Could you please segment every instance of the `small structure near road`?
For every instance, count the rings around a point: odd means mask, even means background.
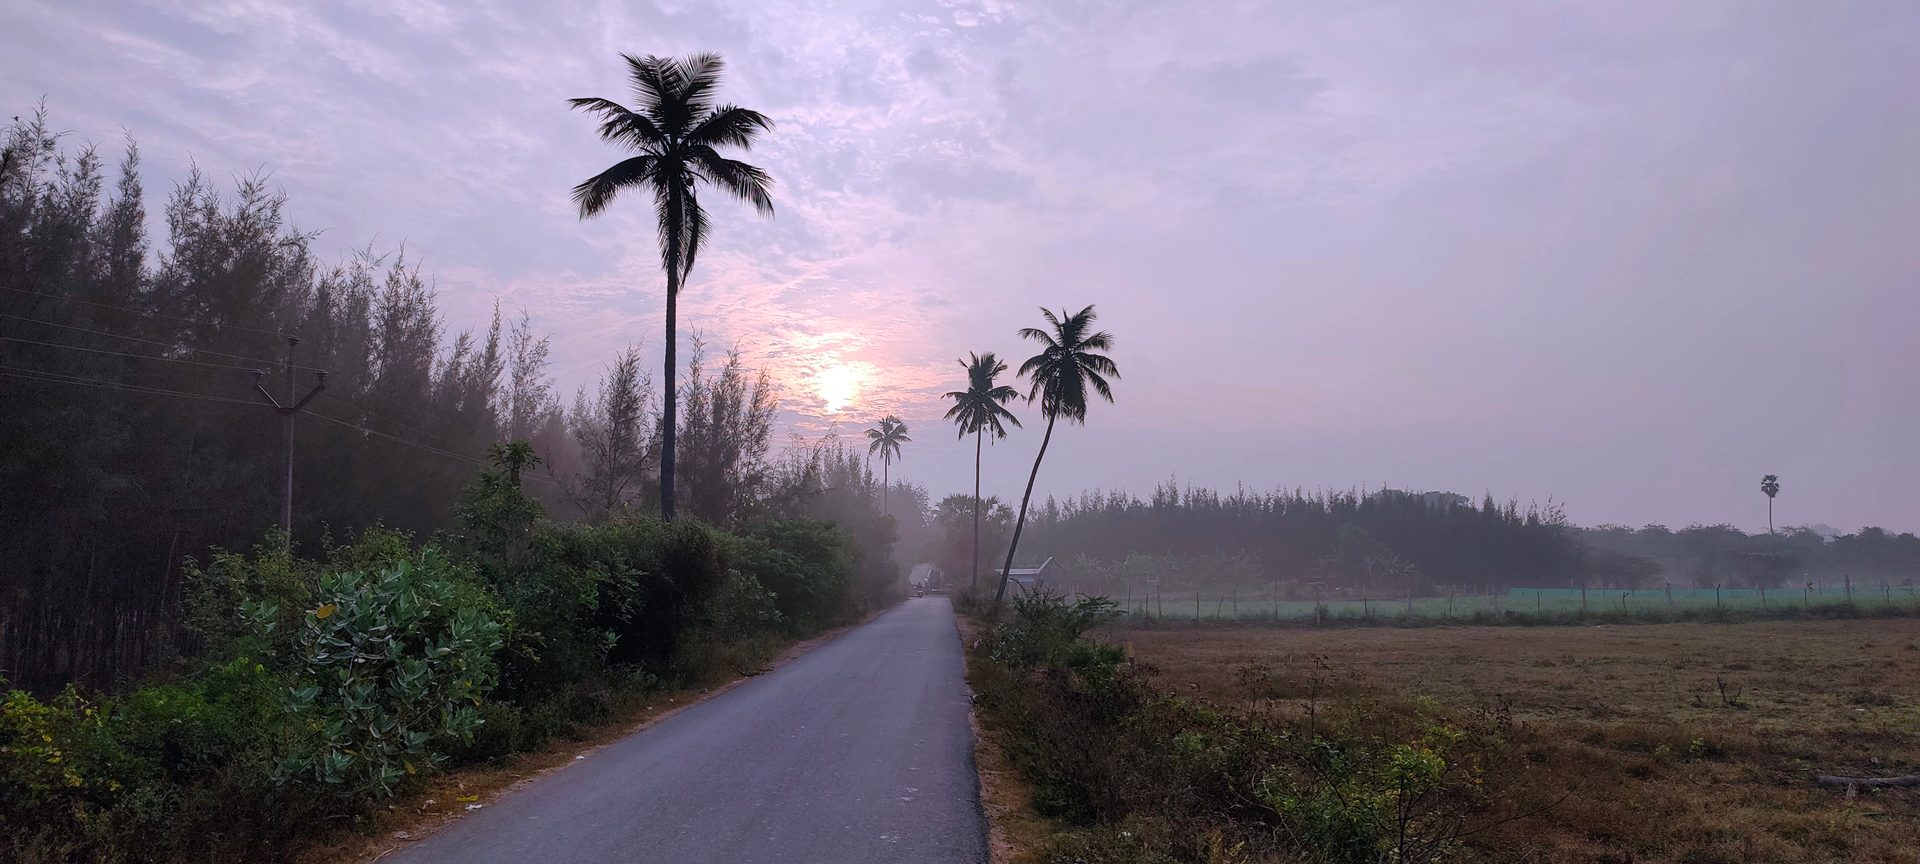
[[[1048,587],[1048,578],[1054,574],[1054,558],[1049,557],[1037,568],[1014,568],[1007,571],[1007,578],[1009,582],[1018,586],[1022,592],[1030,593]]]

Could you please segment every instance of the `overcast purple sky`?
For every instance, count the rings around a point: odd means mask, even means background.
[[[617,53],[723,52],[732,67],[726,97],[773,115],[779,127],[752,156],[778,180],[776,220],[727,204],[682,302],[682,320],[780,377],[791,426],[857,432],[881,411],[900,412],[915,434],[897,474],[944,494],[969,487],[973,454],[941,419],[937,395],[962,381],[955,358],[975,349],[1027,357],[1013,330],[1037,322],[1035,307],[1096,305],[1118,340],[1119,402],[1056,434],[1036,494],[1100,487],[1145,491],[1158,479],[1250,488],[1386,485],[1561,502],[1579,522],[1723,522],[1764,529],[1763,472],[1782,475],[1781,522],[1920,527],[1920,3],[1893,2],[1371,3],[927,2],[587,3],[0,0],[0,100],[17,114],[45,95],[59,127],[110,144],[124,125],[141,140],[149,192],[157,201],[193,160],[218,176],[267,167],[328,255],[401,244],[435,276],[452,329],[481,325],[495,297],[554,335],[555,372],[569,392],[630,341],[658,356],[662,286],[645,202],[582,224],[566,199],[569,187],[615,160],[564,98],[626,95]],[[988,491],[1016,497],[1040,437],[1029,407],[1029,430],[988,451]]]

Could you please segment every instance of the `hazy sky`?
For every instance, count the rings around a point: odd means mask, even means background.
[[[110,144],[124,125],[139,138],[155,203],[193,160],[218,177],[268,168],[326,254],[401,244],[435,276],[451,329],[479,326],[496,298],[554,335],[555,372],[569,392],[629,341],[659,354],[662,284],[646,201],[582,224],[566,191],[616,159],[564,97],[628,97],[616,53],[723,52],[732,67],[726,97],[771,114],[779,126],[751,156],[778,180],[776,220],[712,198],[717,228],[682,299],[682,320],[780,376],[791,426],[856,433],[882,411],[900,412],[915,434],[897,474],[944,494],[970,486],[973,453],[942,420],[937,394],[963,381],[954,359],[973,349],[1027,357],[1014,329],[1038,322],[1035,307],[1095,305],[1118,340],[1118,402],[1057,433],[1036,495],[1100,487],[1146,491],[1157,479],[1251,488],[1386,485],[1561,502],[1577,522],[1766,524],[1760,475],[1781,474],[1780,522],[1920,528],[1920,3],[1894,2],[1363,3],[931,2],[589,3],[0,0],[0,102],[17,114],[45,95],[59,127]],[[1022,408],[1029,429],[987,452],[988,492],[1017,497],[1039,439],[1037,410]]]

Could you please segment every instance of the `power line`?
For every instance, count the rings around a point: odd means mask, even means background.
[[[453,447],[462,446],[457,442],[444,436],[402,423],[377,413],[362,405],[357,404],[337,395],[336,400],[364,414],[371,419],[380,421],[402,430],[422,437],[435,439]]]
[[[0,372],[5,372],[21,379],[43,383],[68,384],[115,391],[168,396],[251,406],[262,404],[256,401],[118,383],[67,375],[0,365]],[[494,467],[486,461],[369,428],[310,410],[303,413],[364,433],[430,452],[483,469]],[[527,471],[522,477],[559,486],[561,482]]]
[[[157,395],[163,395],[253,406],[259,403],[248,400],[114,382],[56,373],[0,365],[0,372],[6,372],[22,379],[47,383],[70,384],[110,390]]]
[[[144,316],[160,318],[222,329],[231,329],[278,337],[285,335],[276,331],[271,331],[234,324],[226,324],[183,316],[171,315],[154,311],[114,305],[14,287],[0,286],[0,290],[4,290],[51,299],[82,304],[95,307],[125,312]]]
[[[0,341],[8,341],[47,347],[53,347],[99,354],[139,359],[160,361],[214,368],[253,371],[250,367],[237,366],[229,364],[210,363],[201,361],[111,351],[100,349],[31,340],[14,337],[0,336]]]
[[[420,444],[420,442],[410,442],[404,438],[395,434],[391,434],[356,424],[347,420],[338,419],[338,417],[329,417],[318,411],[309,411],[313,417],[318,417],[329,422],[334,422],[358,432],[364,432],[370,436],[377,436],[398,444],[404,444],[410,447],[419,447],[430,453],[439,453],[448,459],[456,459],[477,468],[492,468],[493,466],[484,459],[479,459],[444,449],[428,444]],[[522,476],[557,486],[560,486],[558,480],[548,480],[539,474],[531,474],[519,474]]]
[[[260,367],[235,367],[238,368],[270,368],[275,365],[274,361],[241,355],[237,355],[120,334],[54,322],[39,320],[9,313],[0,312],[0,317],[6,317],[37,324],[126,340],[177,350],[182,350],[260,364]],[[301,369],[308,369],[311,367],[295,367]]]

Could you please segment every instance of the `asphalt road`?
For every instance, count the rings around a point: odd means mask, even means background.
[[[969,864],[986,861],[984,820],[979,806],[960,642],[946,598],[917,598],[775,669],[653,725],[506,795],[425,840],[385,857],[385,862],[483,864],[649,862],[751,864],[762,862]]]

